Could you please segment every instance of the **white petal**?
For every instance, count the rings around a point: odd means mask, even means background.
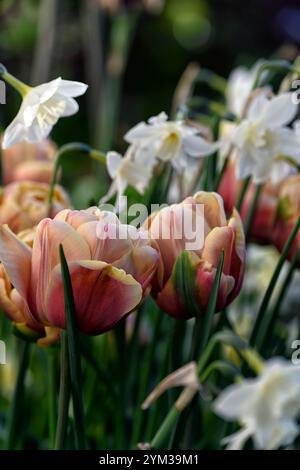
[[[251,103],[250,104],[247,114],[247,118],[252,121],[259,120],[262,118],[262,113],[264,112],[269,101],[264,94],[260,94],[253,98],[253,99]]]
[[[135,126],[126,133],[124,137],[125,141],[132,144],[143,139],[151,137],[157,133],[157,129],[156,129],[152,126],[147,125],[145,122],[141,122]]]
[[[244,428],[239,431],[231,435],[226,437],[222,440],[222,444],[227,444],[226,449],[227,450],[242,450],[246,442],[252,434],[252,430],[248,428]]]
[[[290,123],[295,116],[296,115],[298,106],[292,100],[292,93],[284,93],[277,96],[270,100],[266,106],[263,115],[263,122],[267,128],[271,129],[275,129]]]
[[[123,160],[122,156],[118,153],[113,151],[107,153],[106,160],[107,170],[111,178],[113,179],[116,177],[119,170],[122,164],[122,160]]]
[[[288,419],[284,420],[268,422],[267,425],[258,428],[253,436],[255,448],[265,450],[274,450],[292,443],[299,432],[299,428],[293,420]]]
[[[300,136],[296,130],[285,127],[284,128],[277,130],[276,133],[278,137],[280,154],[283,156],[292,157],[296,159],[299,164],[300,162]]]
[[[157,115],[158,116],[153,116],[148,119],[149,124],[154,125],[160,124],[166,122],[168,119],[168,115],[164,112],[162,112]]]
[[[19,142],[23,141],[25,137],[25,130],[23,125],[20,121],[18,116],[17,116],[6,129],[4,133],[4,135],[2,143],[2,148],[5,149],[11,147]]]
[[[201,136],[192,135],[185,138],[184,137],[183,143],[183,147],[185,152],[189,155],[193,157],[201,157],[210,155],[216,152],[216,151],[219,147],[219,143],[210,143],[204,140]]]
[[[84,83],[75,81],[63,80],[62,79],[59,85],[59,93],[60,93],[66,97],[77,97],[83,95],[86,91],[88,87],[88,85]]]
[[[77,102],[72,98],[67,98],[65,102],[66,105],[64,110],[61,116],[64,117],[71,116],[77,113],[79,108],[79,106]]]
[[[214,404],[214,411],[219,415],[226,419],[232,420],[239,419],[244,415],[248,413],[248,410],[252,408],[255,402],[257,394],[257,385],[255,380],[248,380],[247,383],[244,383],[236,385],[232,385],[228,387],[221,393],[217,399]]]
[[[40,103],[43,103],[47,101],[54,96],[57,91],[62,80],[60,76],[58,78],[47,83],[38,86],[33,88],[33,89],[30,93],[34,92],[34,93],[38,95]]]

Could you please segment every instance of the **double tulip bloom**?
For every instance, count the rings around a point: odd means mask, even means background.
[[[193,294],[191,301],[197,308],[201,315],[205,314],[215,277],[218,264],[222,252],[224,249],[224,261],[217,301],[216,311],[219,311],[235,299],[240,290],[244,273],[246,252],[244,235],[240,218],[236,210],[233,211],[231,218],[227,222],[222,199],[217,193],[200,192],[180,203],[163,209],[149,218],[146,223],[151,240],[155,240],[159,248],[161,261],[155,280],[153,293],[159,306],[170,315],[178,319],[188,319],[193,315],[188,308],[177,284],[176,267],[180,255],[188,248],[188,258],[192,275],[190,290]],[[193,246],[192,233],[187,231],[186,223],[181,237],[177,237],[183,224],[183,220],[187,218],[191,222],[194,228],[203,230],[203,242],[196,246],[201,240],[201,235],[196,232],[194,241],[199,238],[194,249],[189,249]]]
[[[57,149],[54,143],[49,140],[44,140],[44,141],[33,144],[23,141],[7,149],[2,149],[2,162],[3,181],[5,185],[13,182],[26,181],[32,181],[42,183],[50,183],[52,178],[52,174],[54,166]]]
[[[8,224],[11,230],[16,233],[33,227],[46,217],[49,211],[49,205],[48,201],[49,195],[50,185],[46,183],[41,183],[29,181],[22,181],[9,184],[3,188],[0,198],[0,224]],[[61,186],[55,185],[54,194],[50,215],[53,217],[60,211],[66,208],[70,207],[70,202],[67,194]]]
[[[90,335],[98,334],[108,330],[137,307],[147,292],[158,263],[158,252],[151,246],[143,231],[139,231],[132,227],[121,225],[113,213],[100,212],[96,207],[83,211],[63,210],[53,220],[47,218],[41,221],[37,227],[33,242],[32,249],[3,225],[0,229],[0,259],[19,299],[24,303],[27,317],[33,322],[47,327],[66,328],[64,296],[59,253],[59,246],[62,244],[69,267],[76,309],[78,327],[83,332]],[[125,237],[120,237],[119,233],[124,227],[127,231]]]

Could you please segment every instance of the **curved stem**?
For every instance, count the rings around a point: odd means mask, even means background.
[[[1,63],[0,65],[0,76],[18,92],[19,92],[22,97],[24,97],[31,89],[31,87],[27,85],[9,73],[5,67]]]
[[[70,379],[69,370],[68,347],[67,334],[64,330],[61,333],[61,361],[60,384],[59,398],[58,409],[58,415],[56,435],[55,446],[55,450],[62,450],[64,449],[67,431],[68,421],[68,415],[70,396]]]
[[[55,164],[53,172],[49,191],[48,202],[48,216],[51,217],[52,205],[54,194],[55,185],[57,181],[58,172],[62,163],[63,157],[67,154],[73,152],[80,152],[87,155],[91,158],[101,162],[105,164],[106,158],[105,154],[95,149],[84,143],[77,142],[73,142],[63,145],[58,151],[55,160]]]
[[[16,431],[19,419],[21,415],[21,404],[24,397],[24,382],[29,362],[29,357],[30,345],[28,342],[22,341],[21,345],[20,358],[20,364],[14,393],[9,416],[7,436],[6,445],[7,450],[11,450],[15,448]]]

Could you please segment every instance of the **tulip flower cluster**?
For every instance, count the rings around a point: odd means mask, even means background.
[[[0,306],[25,344],[14,399],[14,411],[27,384],[25,380],[29,342],[35,342],[49,353],[49,447],[66,448],[67,444],[78,449],[115,442],[116,447],[160,448],[191,445],[195,448],[214,447],[272,449],[295,444],[299,431],[299,363],[294,355],[290,360],[291,340],[300,326],[288,325],[280,312],[290,283],[300,265],[297,255],[300,249],[300,140],[297,103],[291,89],[294,73],[300,73],[297,64],[258,62],[250,70],[239,68],[231,74],[225,87],[222,78],[210,72],[209,85],[223,91],[220,102],[208,104],[205,117],[193,108],[192,83],[188,101],[170,120],[165,112],[142,121],[127,131],[123,139],[129,144],[124,156],[115,151],[102,152],[82,143],[69,143],[58,149],[51,139],[51,131],[60,118],[74,115],[80,107],[75,99],[85,93],[87,85],[58,78],[34,88],[22,83],[0,66],[0,76],[23,96],[21,107],[2,137],[3,185],[0,196]],[[93,201],[101,197],[99,207],[93,202],[82,202],[83,209],[72,209],[71,196],[57,181],[62,172],[62,156],[75,150],[97,160],[102,183]],[[249,242],[278,249],[279,254],[265,291],[255,298],[247,295],[245,284],[254,283],[255,274],[247,264]],[[174,387],[184,387],[175,402],[158,402],[156,411],[144,419],[142,412],[167,390]],[[250,318],[246,334],[240,332],[230,315],[236,309]],[[101,421],[100,426],[84,426],[85,415],[90,419],[83,390],[87,383],[93,419]],[[220,428],[220,418],[239,423],[240,430],[226,437],[225,426]],[[274,89],[267,71],[287,72],[284,82]],[[8,422],[8,448],[12,447],[16,419],[14,415]],[[122,200],[127,194],[135,201],[126,214]],[[70,401],[73,407],[72,432],[68,430]],[[61,355],[59,391],[56,385],[58,373],[58,349]],[[124,2],[116,2],[111,14],[118,12]],[[147,398],[149,385],[155,383],[155,388]],[[99,1],[100,8],[108,8],[108,2]],[[59,392],[58,412],[54,407]],[[105,391],[105,401],[97,398]],[[189,406],[192,412],[180,414]],[[134,219],[138,212],[144,216]],[[111,183],[105,185],[107,175]]]

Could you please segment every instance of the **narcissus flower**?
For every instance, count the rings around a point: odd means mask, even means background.
[[[196,314],[196,310],[201,315],[205,314],[221,253],[224,249],[224,262],[216,310],[219,311],[227,305],[238,295],[242,283],[245,265],[245,240],[241,220],[235,209],[231,217],[227,222],[224,210],[222,198],[216,193],[197,192],[193,197],[188,197],[180,204],[176,204],[163,209],[149,217],[146,223],[150,238],[156,242],[160,249],[161,263],[159,267],[153,292],[159,306],[170,315],[179,319],[187,319]],[[190,310],[186,304],[182,286],[182,276],[186,281],[190,299],[195,308]],[[181,272],[183,252],[186,257],[186,267],[188,272]]]
[[[229,110],[239,117],[241,116],[245,108],[248,99],[251,93],[257,74],[259,68],[263,61],[259,61],[254,64],[252,68],[248,69],[245,67],[238,67],[232,71],[228,79],[226,90],[226,95],[227,103]]]
[[[23,181],[10,184],[4,187],[0,196],[0,224],[8,224],[11,230],[16,233],[34,226],[47,216],[49,209],[48,200],[50,185],[45,183],[40,183],[28,181]],[[56,185],[54,190],[54,194],[51,212],[53,218],[59,211],[70,207],[70,201],[68,196],[64,189],[60,186]]]
[[[278,207],[276,217],[276,221],[274,229],[272,233],[272,240],[277,249],[281,252],[300,214],[300,175],[298,174],[285,180],[280,189],[278,200]],[[287,258],[291,259],[296,252],[300,247],[300,233],[298,231]]]
[[[300,387],[300,367],[280,358],[275,358],[265,363],[261,373],[257,378],[245,380],[244,382],[230,386],[222,392],[216,401],[214,408],[216,413],[227,420],[238,420],[243,428],[223,441],[228,444],[228,449],[236,450],[242,449],[247,440],[252,437],[255,449],[271,450],[291,444],[300,431],[296,419],[300,412],[300,403],[299,399]]]
[[[55,162],[55,157],[57,149],[53,142],[47,140],[33,144],[24,141],[19,143],[8,149],[2,149],[2,161],[3,181],[5,185],[13,182],[25,180],[46,183],[50,183]]]
[[[297,111],[297,107],[292,98],[292,93],[285,93],[268,99],[264,94],[260,94],[253,98],[247,111],[246,116],[235,129],[232,138],[232,142],[239,152],[236,162],[237,178],[242,179],[251,176],[255,183],[260,183],[271,179],[274,183],[283,179],[288,175],[286,174],[287,162],[283,159],[293,159],[299,163],[300,161],[300,146],[299,125],[292,129],[286,126],[295,118]]]
[[[152,167],[144,157],[138,160],[135,157],[134,146],[130,146],[123,158],[119,153],[112,151],[108,152],[106,158],[107,170],[112,180],[112,183],[106,195],[101,199],[101,203],[106,202],[116,194],[117,194],[117,201],[116,205],[122,210],[121,197],[128,186],[135,188],[142,195],[149,184],[152,174],[153,164]]]
[[[78,110],[78,105],[74,98],[84,94],[88,86],[80,82],[64,80],[59,78],[32,88],[24,85],[23,100],[19,112],[15,118],[5,131],[2,146],[4,148],[8,148],[24,140],[30,143],[39,142],[48,137],[53,127],[61,117],[66,117],[75,114]]]
[[[178,172],[182,172],[187,165],[189,158],[199,158],[211,155],[218,149],[219,144],[209,142],[199,135],[199,128],[187,124],[183,121],[168,121],[168,116],[162,112],[157,116],[150,118],[147,123],[141,122],[128,131],[124,139],[129,143],[135,145],[135,159],[137,162],[147,153],[150,164],[156,159],[166,162],[169,161]]]
[[[59,245],[63,245],[70,273],[74,296],[78,326],[81,331],[87,334],[98,334],[111,328],[124,317],[137,307],[150,287],[150,282],[158,264],[158,252],[150,246],[146,236],[132,227],[127,230],[127,236],[123,238],[116,235],[124,228],[114,215],[101,212],[95,207],[85,211],[76,211],[66,210],[61,212],[53,219],[44,219],[37,227],[32,249],[23,243],[5,226],[0,227],[0,257],[11,282],[18,293],[23,299],[32,317],[38,322],[44,325],[62,328],[66,327],[63,287],[59,254]]]

